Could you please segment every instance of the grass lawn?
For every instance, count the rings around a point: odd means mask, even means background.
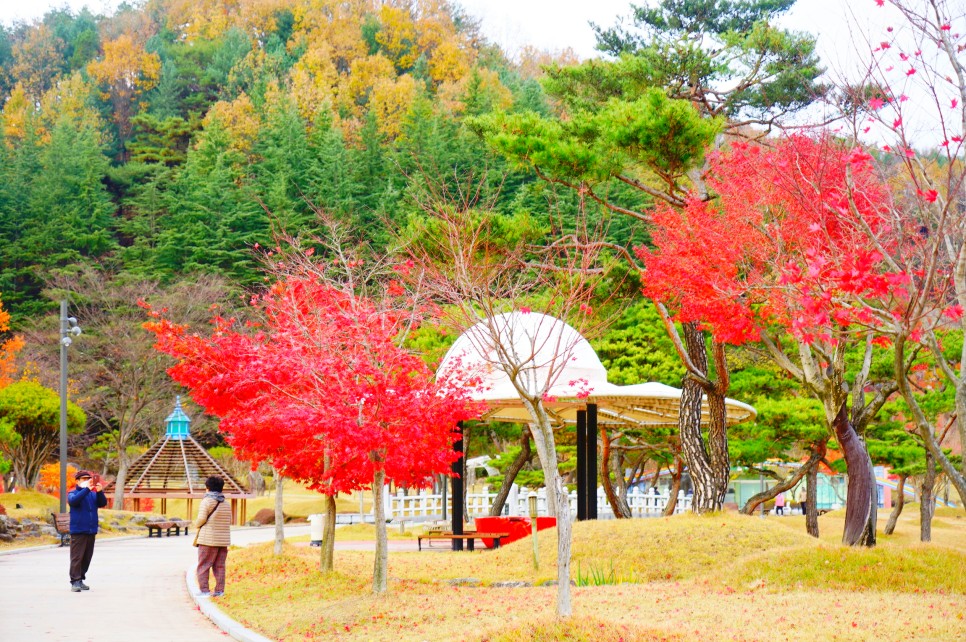
[[[907,506],[894,536],[881,536],[887,515],[881,514],[879,545],[874,549],[850,549],[840,546],[842,514],[830,514],[820,518],[821,540],[805,536],[803,517],[746,517],[734,514],[576,523],[573,541],[574,618],[560,624],[553,619],[557,588],[539,585],[555,578],[555,530],[539,533],[541,569],[534,570],[529,538],[494,551],[390,553],[390,588],[387,596],[371,596],[372,553],[336,551],[336,572],[325,576],[317,570],[318,551],[299,543],[287,544],[284,556],[273,557],[270,545],[234,550],[229,558],[228,591],[217,604],[250,627],[275,640],[468,640],[472,641],[587,640],[962,640],[966,631],[966,513],[941,508],[933,524],[933,544],[918,543],[918,506]],[[373,527],[356,526],[352,539],[368,537]],[[508,588],[497,583],[522,580],[532,586]]]

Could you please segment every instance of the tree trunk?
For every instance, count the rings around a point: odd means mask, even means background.
[[[273,467],[273,474],[275,485],[275,500],[274,504],[275,516],[275,528],[274,547],[273,551],[274,555],[281,555],[285,538],[284,531],[283,491],[284,482],[284,478],[277,469]]]
[[[722,509],[730,480],[730,459],[728,449],[726,408],[724,393],[716,386],[705,388],[705,397],[709,407],[708,447],[710,458],[714,496],[717,506],[714,510]]]
[[[610,445],[610,441],[605,428],[601,427],[600,432],[602,445],[601,449],[600,474],[604,491],[613,512],[615,518],[631,518],[631,511],[624,494],[619,492],[615,488],[610,475],[612,467]],[[614,472],[623,480],[623,474],[620,470],[618,462],[618,469]]]
[[[751,497],[740,511],[742,514],[749,515],[753,514],[756,508],[762,503],[777,496],[779,493],[784,492],[796,486],[799,482],[812,468],[817,466],[821,460],[825,455],[824,447],[820,453],[814,449],[808,461],[791,475],[769,489]]]
[[[931,542],[931,523],[935,510],[935,499],[934,490],[936,478],[936,462],[931,452],[927,448],[926,453],[926,466],[920,489],[920,538],[922,542]]]
[[[376,534],[376,543],[373,576],[373,593],[380,594],[387,592],[388,576],[388,539],[383,499],[385,472],[381,464],[382,460],[378,453],[372,453],[373,460],[376,464],[373,479],[373,506]]]
[[[320,549],[320,570],[323,572],[331,572],[334,568],[334,541],[336,521],[336,501],[333,495],[324,495],[325,509],[325,518],[323,526],[323,537]]]
[[[806,478],[806,531],[808,535],[818,538],[819,536],[817,498],[818,476],[818,464],[808,471]]]
[[[572,613],[570,578],[571,546],[571,517],[569,497],[560,475],[554,446],[553,425],[541,399],[537,398],[522,397],[523,404],[534,421],[531,430],[544,473],[548,507],[556,518],[558,540],[557,553],[558,579],[557,604],[556,613],[559,618],[569,617]]]
[[[571,587],[570,578],[572,527],[571,512],[569,506],[569,495],[561,477],[557,474],[555,469],[553,477],[556,490],[558,508],[563,507],[558,513],[557,517],[558,553],[557,557],[558,569],[557,603],[556,614],[558,618],[565,618],[572,615]]]
[[[675,456],[675,467],[670,471],[672,483],[669,491],[668,500],[662,516],[668,517],[674,514],[682,480],[683,464],[681,457]]]
[[[837,439],[843,452],[848,472],[845,525],[843,535],[843,544],[851,546],[861,545],[871,547],[876,544],[877,491],[872,464],[866,445],[856,432],[847,415],[847,404],[843,403],[833,423]]]
[[[725,494],[717,491],[717,481],[710,457],[706,449],[701,429],[702,405],[704,390],[698,381],[689,375],[685,375],[680,403],[679,428],[682,448],[694,489],[694,495],[692,501],[692,512],[701,513],[721,510]],[[688,354],[695,366],[703,372],[707,372],[707,356],[703,333],[697,327],[696,323],[685,323],[683,326]]]
[[[532,458],[532,450],[530,444],[530,430],[528,426],[524,426],[521,436],[521,451],[507,469],[503,481],[490,509],[489,516],[497,516],[501,515],[507,498],[517,475]]]
[[[884,530],[884,535],[892,535],[895,529],[899,517],[904,507],[904,487],[907,479],[907,475],[901,473],[897,487],[897,500],[891,512]]]
[[[122,456],[119,460],[119,467],[118,472],[115,478],[115,486],[113,502],[113,508],[116,510],[124,510],[124,490],[129,464],[126,458]]]

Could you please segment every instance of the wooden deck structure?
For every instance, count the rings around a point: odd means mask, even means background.
[[[190,420],[182,409],[179,396],[173,411],[166,420],[166,435],[134,462],[129,469],[124,486],[124,496],[133,499],[134,511],[139,511],[144,498],[160,499],[160,511],[167,515],[167,499],[186,499],[186,520],[194,520],[194,500],[203,498],[206,491],[204,483],[208,476],[217,475],[225,480],[224,496],[231,501],[233,524],[243,524],[247,519],[247,499],[254,497],[244,486],[211,457],[205,449],[190,436]],[[113,489],[114,481],[104,489],[108,493]]]

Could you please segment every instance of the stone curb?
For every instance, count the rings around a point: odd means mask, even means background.
[[[265,637],[245,627],[228,616],[213,603],[210,598],[198,596],[199,588],[194,568],[188,568],[185,574],[186,587],[189,595],[202,613],[216,626],[234,639],[240,642],[274,642],[269,638]]]

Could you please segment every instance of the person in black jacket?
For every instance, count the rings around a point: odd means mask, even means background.
[[[72,593],[90,589],[84,580],[92,558],[95,539],[98,529],[98,509],[107,506],[107,499],[99,482],[95,483],[91,471],[81,470],[75,474],[76,486],[74,490],[68,493],[68,503],[70,507],[70,580]]]

